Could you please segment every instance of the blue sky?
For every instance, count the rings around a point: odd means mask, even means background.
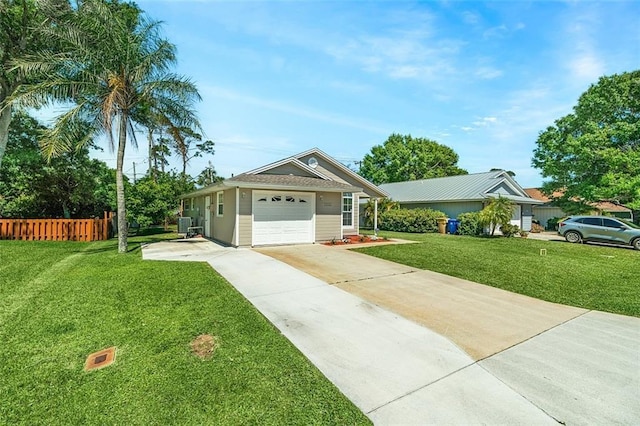
[[[210,159],[220,175],[228,177],[316,146],[350,166],[393,133],[429,138],[453,148],[460,157],[459,165],[474,174],[496,167],[514,171],[521,186],[540,186],[542,178],[530,164],[538,133],[569,112],[581,94],[601,76],[640,68],[640,2],[480,2],[342,1],[266,2],[162,1],[137,1],[152,19],[163,21],[163,33],[178,48],[178,72],[194,79],[204,100],[197,107],[207,138],[217,143],[214,157],[191,160],[188,172],[196,176]],[[139,173],[147,169],[144,138],[140,139],[140,150],[128,147],[126,170],[131,177],[133,160]],[[106,152],[99,157],[111,159],[116,155]],[[178,169],[177,157],[172,164]]]

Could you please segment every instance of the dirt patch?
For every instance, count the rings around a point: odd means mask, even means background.
[[[116,347],[110,347],[100,351],[90,354],[87,358],[85,362],[84,370],[89,371],[106,367],[110,365],[114,362],[116,353]]]
[[[195,339],[191,342],[190,346],[194,355],[203,360],[210,359],[214,354],[219,345],[216,338],[214,336],[207,334],[201,334]]]

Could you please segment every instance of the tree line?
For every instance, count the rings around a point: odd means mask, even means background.
[[[102,161],[90,158],[88,147],[65,152],[48,160],[42,153],[39,137],[47,128],[25,112],[18,109],[14,114],[9,128],[7,148],[0,172],[0,217],[23,218],[73,218],[102,217],[103,211],[115,211],[117,207],[116,196],[116,170],[110,168]],[[153,165],[142,178],[132,181],[124,176],[125,198],[128,209],[127,213],[129,221],[145,226],[162,223],[176,216],[180,194],[194,190],[198,186],[204,186],[221,179],[211,164],[194,179],[186,173],[162,169]]]

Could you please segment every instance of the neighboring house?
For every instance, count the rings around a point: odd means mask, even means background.
[[[310,243],[342,238],[346,235],[358,234],[359,198],[385,198],[386,193],[319,149],[315,148],[299,154],[244,173],[182,196],[184,207],[183,216],[192,218],[195,226],[201,226],[205,236],[233,246],[252,246],[278,244]]]
[[[456,218],[462,213],[482,210],[489,200],[500,196],[508,198],[514,202],[516,206],[511,222],[526,231],[531,229],[533,211],[532,207],[543,203],[530,197],[508,172],[501,170],[489,172],[430,179],[383,184],[379,188],[387,192],[392,200],[399,202],[402,208],[428,208],[444,212],[450,218]]]
[[[544,203],[533,207],[534,219],[547,228],[547,221],[552,218],[561,218],[569,215],[559,207],[553,205],[553,199],[543,194],[539,188],[526,188],[525,191],[533,198]],[[592,214],[599,215],[605,214],[625,219],[633,220],[632,210],[620,205],[606,201],[594,203],[592,205],[594,209]],[[563,193],[554,193],[554,196],[559,197]]]

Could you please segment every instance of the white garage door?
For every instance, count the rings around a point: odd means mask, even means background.
[[[315,194],[309,193],[253,191],[253,210],[252,245],[278,244],[307,243],[314,243],[314,226]]]

